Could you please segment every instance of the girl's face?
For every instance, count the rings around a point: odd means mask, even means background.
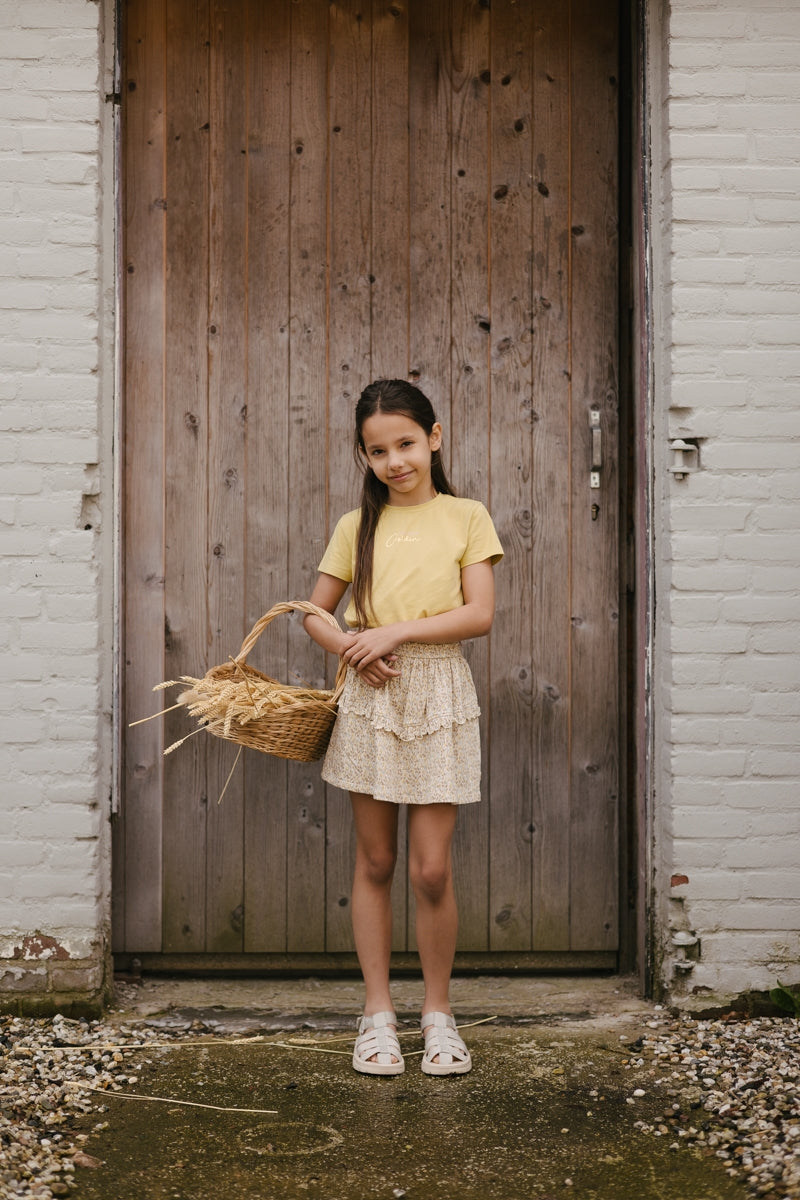
[[[361,432],[365,458],[368,466],[389,490],[389,505],[408,506],[424,503],[436,495],[431,476],[431,454],[441,446],[442,431],[438,421],[432,428],[430,435],[410,417],[402,414],[377,412],[365,420]]]

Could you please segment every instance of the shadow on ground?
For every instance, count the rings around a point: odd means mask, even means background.
[[[482,1026],[465,1031],[476,1062],[471,1075],[435,1080],[420,1072],[416,1035],[403,1039],[408,1063],[405,1075],[389,1079],[363,1077],[352,1071],[347,1041],[328,1034],[317,1045],[340,1053],[277,1045],[280,1034],[256,1045],[181,1046],[140,1051],[130,1057],[136,1093],[229,1107],[276,1110],[276,1114],[234,1113],[101,1096],[83,1126],[91,1136],[84,1149],[104,1162],[101,1168],[80,1171],[72,1196],[79,1200],[283,1200],[287,1198],[449,1200],[561,1200],[741,1200],[748,1192],[728,1177],[716,1157],[700,1157],[677,1142],[674,1130],[659,1138],[635,1128],[636,1121],[659,1122],[672,1102],[648,1065],[625,1067],[627,1052],[611,1032],[571,1026],[567,1033],[539,1028]],[[629,1102],[637,1088],[646,1093]]]

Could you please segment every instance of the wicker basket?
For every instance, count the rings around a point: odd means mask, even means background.
[[[192,685],[179,696],[178,703],[200,722],[200,728],[218,737],[282,758],[305,762],[315,761],[322,756],[328,744],[337,712],[337,702],[343,687],[346,665],[341,659],[333,691],[282,684],[248,665],[246,659],[264,629],[276,616],[293,611],[318,615],[335,628],[340,628],[334,616],[307,601],[294,601],[277,604],[258,620],[244,641],[238,655],[227,663],[212,667],[201,680],[190,677],[160,685],[162,689],[179,683]],[[184,738],[167,748],[166,754],[184,742]]]

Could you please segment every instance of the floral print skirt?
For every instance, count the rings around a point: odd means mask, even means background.
[[[322,770],[322,779],[338,787],[396,804],[469,803],[480,801],[480,743],[478,721],[480,713],[471,672],[458,643],[435,645],[406,643],[395,651],[402,674],[378,689],[366,684],[352,668],[348,669],[335,725]]]

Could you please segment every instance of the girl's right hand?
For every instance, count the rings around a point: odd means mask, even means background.
[[[379,688],[384,687],[389,680],[400,675],[400,670],[395,668],[397,660],[395,655],[387,655],[386,657],[375,660],[365,667],[357,670],[359,677],[372,687]]]

